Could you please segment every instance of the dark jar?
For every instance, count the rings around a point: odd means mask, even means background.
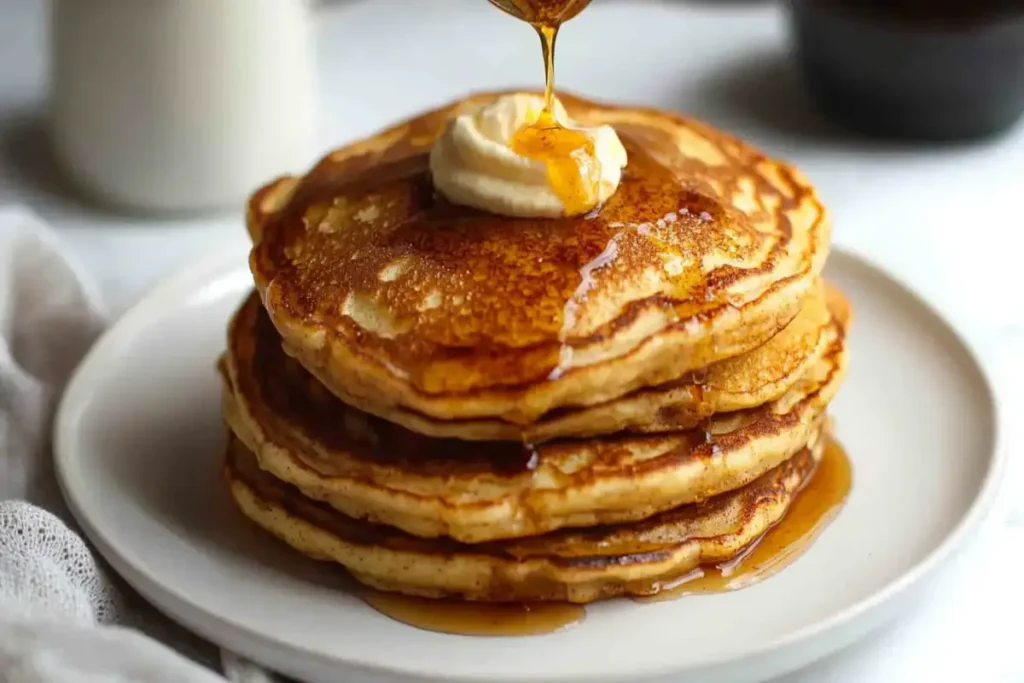
[[[982,137],[1000,133],[1014,124],[1024,112],[1024,0],[789,0],[796,55],[811,93],[828,115],[851,128],[874,135],[931,140],[950,140]]]

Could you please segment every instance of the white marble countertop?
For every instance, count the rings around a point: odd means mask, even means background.
[[[956,322],[974,331],[979,349],[1005,381],[1004,403],[1024,408],[1024,308],[1018,254],[1024,250],[1024,125],[999,139],[974,144],[931,147],[886,144],[845,136],[811,110],[787,59],[784,17],[771,3],[684,2],[679,0],[601,0],[565,30],[559,42],[558,85],[580,93],[684,111],[708,120],[798,164],[817,184],[834,215],[836,244],[853,248],[892,270]],[[471,90],[540,83],[541,71],[533,34],[501,18],[482,0],[344,0],[322,8],[318,19],[323,148],[366,134],[408,114]],[[80,199],[61,177],[48,152],[45,127],[47,52],[45,2],[0,0],[0,203],[22,202],[50,221],[97,282],[111,312],[120,313],[165,274],[224,241],[244,239],[241,208],[218,215],[156,219],[113,212]],[[981,683],[1024,680],[1024,654],[1010,637],[1011,621],[1024,609],[1024,585],[1014,575],[1024,559],[1024,528],[998,522],[918,612],[842,655],[783,680],[787,683],[972,679]],[[1015,424],[1006,438],[1011,448],[1024,443]],[[1017,469],[1008,488],[1019,491]]]

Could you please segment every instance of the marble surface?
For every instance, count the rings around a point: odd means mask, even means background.
[[[566,28],[559,42],[558,85],[582,94],[685,111],[708,120],[796,163],[817,183],[835,218],[834,242],[859,251],[899,275],[963,328],[996,374],[1008,421],[1004,444],[1018,453],[1024,440],[1012,417],[1024,410],[1024,305],[1018,260],[1024,246],[1020,205],[1024,203],[1024,125],[993,141],[942,146],[895,145],[850,137],[819,117],[807,101],[788,59],[785,18],[777,5],[759,2],[685,2],[678,0],[601,0]],[[341,0],[321,6],[317,18],[324,149],[370,132],[411,113],[473,89],[539,84],[541,69],[535,37],[524,27],[503,19],[482,0]],[[23,202],[50,222],[99,284],[106,305],[116,315],[163,276],[226,241],[244,240],[241,207],[213,215],[157,217],[127,214],[91,203],[64,180],[50,155],[46,138],[47,62],[46,2],[0,0],[0,203]],[[1024,680],[1024,654],[1009,637],[1024,605],[1024,590],[1014,574],[1024,559],[1024,518],[1012,506],[1023,489],[1019,457],[1014,458],[1000,506],[987,531],[914,613],[855,648],[778,683],[973,679],[982,683]]]

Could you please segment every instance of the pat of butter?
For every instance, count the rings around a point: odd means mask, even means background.
[[[578,136],[582,135],[589,139],[590,158],[581,158],[580,149],[573,153],[571,161],[578,169],[580,182],[586,184],[583,202],[567,194],[563,183],[553,182],[558,176],[554,174],[551,161],[517,154],[510,146],[519,130],[536,122],[543,112],[543,99],[535,95],[518,93],[503,96],[494,102],[454,118],[431,150],[430,165],[435,188],[451,202],[502,215],[518,217],[558,217],[584,213],[607,200],[617,190],[627,158],[626,152],[614,129],[609,126],[577,128],[557,99],[553,110],[558,122]],[[555,159],[564,177],[565,160]]]

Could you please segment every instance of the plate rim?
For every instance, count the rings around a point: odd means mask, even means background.
[[[500,672],[483,676],[465,673],[424,672],[388,664],[340,658],[286,643],[203,607],[175,588],[169,587],[130,562],[131,554],[118,549],[107,533],[93,525],[76,500],[68,474],[74,454],[75,413],[85,406],[94,375],[102,370],[102,360],[110,354],[181,294],[243,269],[248,245],[234,239],[159,281],[101,334],[71,375],[58,404],[53,423],[53,463],[60,490],[77,523],[106,561],[138,592],[161,611],[216,644],[247,641],[251,647],[223,646],[230,649],[275,652],[279,659],[311,658],[320,666],[336,666],[340,663],[368,674],[399,676],[424,680],[440,674],[445,680],[502,683],[516,680]],[[922,559],[866,597],[828,617],[757,646],[735,653],[727,653],[685,665],[665,664],[631,671],[630,676],[643,678],[707,672],[728,667],[742,666],[832,634],[836,637],[901,598],[942,567],[970,538],[970,534],[989,516],[1000,493],[1008,460],[1005,436],[1005,412],[998,376],[966,327],[908,283],[900,274],[889,270],[861,250],[849,245],[832,245],[830,257],[838,254],[895,286],[942,324],[959,346],[982,381],[993,423],[992,444],[981,485],[955,524]],[[576,683],[619,680],[618,674],[598,677],[578,673],[559,673],[530,680]],[[886,619],[877,618],[865,633]]]

